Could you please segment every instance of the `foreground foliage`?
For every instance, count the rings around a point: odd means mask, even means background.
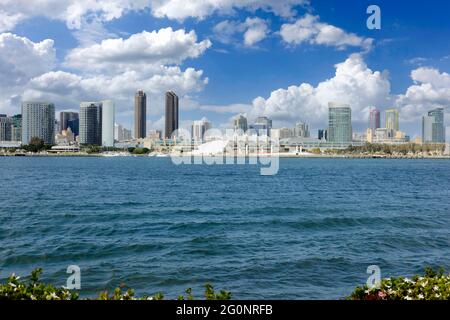
[[[430,268],[426,268],[424,276],[417,275],[409,279],[403,277],[383,279],[379,285],[370,289],[366,285],[362,287],[357,287],[348,299],[355,300],[450,300],[450,274],[445,274],[444,270],[442,269],[437,272]]]
[[[33,271],[28,280],[22,280],[14,274],[10,276],[4,284],[0,284],[0,300],[78,300],[80,295],[76,292],[63,288],[59,288],[49,284],[40,283],[39,278],[43,270],[39,268]],[[121,288],[116,288],[111,294],[106,291],[99,294],[99,296],[90,300],[163,300],[164,296],[161,292],[151,296],[136,297],[133,289],[124,290]],[[227,300],[231,299],[231,293],[223,290],[216,292],[210,284],[206,284],[205,287],[204,299],[209,300]],[[186,296],[181,295],[176,299],[181,300],[195,300],[190,288],[185,291]]]

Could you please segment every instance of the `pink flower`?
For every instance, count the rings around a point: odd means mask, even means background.
[[[387,294],[385,292],[379,291],[378,294],[378,298],[382,299],[383,300],[387,298]]]

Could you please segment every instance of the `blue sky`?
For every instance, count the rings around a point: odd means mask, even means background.
[[[191,9],[180,0],[135,1],[118,0],[110,1],[65,1],[43,0],[42,7],[30,11],[25,0],[3,0],[0,4],[0,20],[7,21],[0,25],[0,83],[4,89],[0,93],[0,113],[18,112],[21,99],[36,99],[54,101],[58,110],[77,109],[80,101],[113,98],[117,107],[117,121],[131,128],[134,90],[143,89],[149,93],[149,128],[162,128],[163,92],[171,88],[181,95],[181,123],[186,126],[192,121],[206,116],[216,126],[226,126],[237,113],[243,112],[251,119],[259,115],[271,116],[277,126],[289,126],[300,120],[310,123],[314,130],[326,126],[326,100],[338,100],[353,106],[355,131],[362,131],[366,125],[367,108],[374,105],[380,108],[397,107],[401,111],[402,129],[412,136],[420,134],[420,117],[429,109],[439,106],[450,108],[450,21],[448,17],[450,2],[441,0],[432,0],[425,2],[396,1],[326,0],[221,0],[218,8],[213,1],[191,1]],[[366,26],[366,8],[375,3],[381,8],[382,30],[369,30]],[[111,46],[102,45],[102,40],[123,38],[126,54],[111,53]],[[159,42],[153,49],[136,48],[130,37],[141,34],[140,41]],[[171,32],[158,33],[170,26]],[[140,63],[133,62],[133,57],[139,57]],[[142,32],[155,33],[152,37]]]

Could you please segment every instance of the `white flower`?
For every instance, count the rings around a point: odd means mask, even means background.
[[[438,291],[439,288],[436,284],[433,288],[434,291]]]
[[[405,299],[408,300],[412,300],[412,298],[408,296],[406,296]]]
[[[52,292],[50,295],[51,298],[55,299],[59,299],[59,298],[56,294],[55,292]]]
[[[424,295],[423,294],[419,294],[418,297],[418,299],[422,300],[423,298],[424,300]]]

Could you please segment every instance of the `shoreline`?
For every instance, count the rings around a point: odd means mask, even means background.
[[[412,159],[410,160],[431,159],[441,160],[445,159],[450,160],[450,155],[435,156],[427,155],[396,155],[374,154],[350,154],[334,155],[302,154],[297,154],[282,153],[278,154],[251,154],[246,156],[240,155],[234,157],[244,157],[253,158],[258,157],[262,158],[267,157],[273,158],[278,157],[278,158],[319,159],[333,159],[331,158],[340,159]],[[162,158],[170,158],[170,154],[142,155],[136,155],[132,154],[126,155],[94,154],[80,153],[69,153],[47,154],[7,154],[0,153],[0,157],[55,157],[67,157],[82,158],[86,157],[99,158],[133,157]],[[185,156],[216,157],[225,156],[220,154],[215,155],[183,155]]]

